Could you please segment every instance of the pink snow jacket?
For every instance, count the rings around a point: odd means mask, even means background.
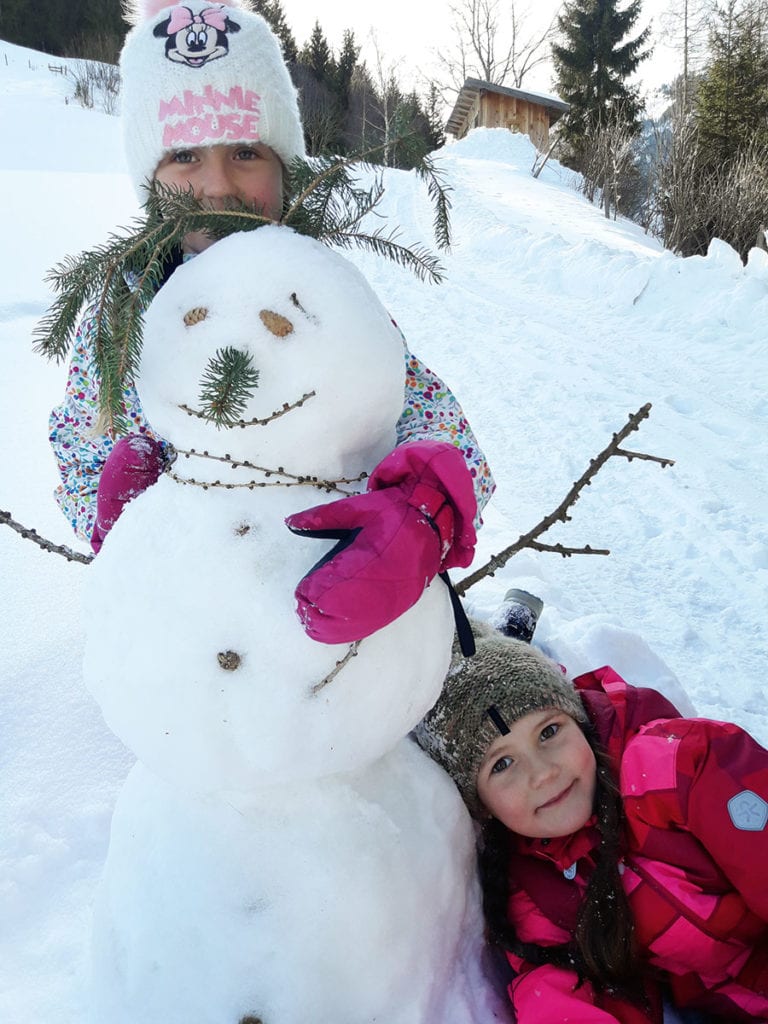
[[[736,725],[700,719],[682,719],[667,701],[653,690],[634,688],[607,666],[574,680],[602,743],[620,767],[620,787],[627,824],[621,875],[634,917],[641,956],[648,966],[649,987],[662,980],[678,1008],[691,1007],[728,1021],[768,1021],[768,752]],[[599,839],[594,824],[588,823],[578,834],[560,839],[530,840],[511,834],[509,919],[521,941],[544,946],[568,942]],[[508,988],[519,1024],[574,1022],[589,1024],[659,1022],[660,1010],[644,1011],[625,1002],[596,994],[588,982],[578,987],[575,973],[551,966],[534,966],[509,953],[508,958],[518,974]]]
[[[61,479],[54,496],[77,535],[90,542],[96,517],[96,498],[101,472],[114,443],[110,437],[94,432],[99,416],[99,387],[94,354],[95,320],[97,307],[93,305],[84,312],[77,333],[69,368],[64,400],[52,410],[49,421],[49,436]],[[462,451],[474,485],[477,502],[476,526],[481,523],[480,513],[496,487],[490,469],[457,400],[437,376],[409,352],[403,338],[405,364],[404,381],[404,407],[396,427],[398,444],[413,440],[432,440],[452,443]],[[156,437],[145,417],[135,388],[129,387],[124,396],[126,417],[132,432]]]

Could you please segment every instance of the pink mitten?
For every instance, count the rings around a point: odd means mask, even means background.
[[[472,480],[461,451],[449,443],[417,440],[398,447],[379,464],[368,481],[368,491],[289,516],[285,523],[294,533],[339,541],[307,574],[296,587],[297,611],[308,636],[331,645],[362,639],[393,621],[415,604],[436,574],[455,566],[467,566],[473,557],[476,535],[473,523],[476,501]]]
[[[97,495],[97,513],[91,543],[94,552],[98,553],[107,534],[119,517],[125,505],[157,481],[164,468],[163,446],[156,440],[144,434],[131,434],[116,442],[105,463],[99,483]]]

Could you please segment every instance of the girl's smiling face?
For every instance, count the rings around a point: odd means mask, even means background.
[[[596,784],[596,763],[594,754],[582,730],[573,718],[559,710],[550,709],[532,712],[515,721],[508,733],[495,739],[488,749],[477,773],[477,792],[486,809],[514,833],[530,838],[554,838],[570,835],[583,826],[592,816]]]
[[[278,219],[281,213],[283,197],[283,169],[281,161],[271,148],[261,143],[220,145],[178,150],[165,154],[156,170],[154,177],[157,182],[186,190],[191,187],[196,197],[212,209],[221,209],[228,200],[235,199],[248,205],[269,218]],[[183,247],[187,252],[199,252],[212,244],[212,239],[202,231],[185,236]]]

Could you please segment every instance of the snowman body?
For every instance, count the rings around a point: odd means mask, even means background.
[[[487,1020],[492,1001],[479,968],[481,923],[474,874],[474,836],[453,784],[406,737],[437,697],[450,659],[453,624],[447,587],[437,578],[408,612],[358,645],[324,645],[307,638],[296,615],[293,588],[334,543],[290,535],[283,522],[293,512],[363,489],[365,476],[394,445],[403,392],[403,350],[400,335],[357,270],[327,249],[284,228],[270,227],[222,241],[175,273],[148,310],[139,386],[147,418],[179,453],[170,473],[127,506],[90,571],[85,678],[111,727],[139,759],[117,804],[94,932],[94,1020],[129,1024],[236,1024],[247,1015],[271,1024],[362,1024],[375,1021],[448,1024]],[[226,345],[248,355],[259,379],[237,425],[219,429],[199,414],[200,382],[212,357]]]

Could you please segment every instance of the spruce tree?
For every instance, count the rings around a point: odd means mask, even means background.
[[[439,88],[433,81],[429,86],[424,107],[424,112],[427,124],[426,139],[428,153],[444,146],[446,140],[444,126],[444,119],[442,115],[442,101]]]
[[[620,0],[571,0],[557,20],[563,42],[552,45],[559,95],[572,106],[562,123],[562,133],[572,150],[574,163],[578,166],[585,135],[606,124],[623,124],[637,132],[642,105],[637,89],[629,86],[626,80],[651,53],[645,47],[650,31],[648,27],[634,38],[626,39],[640,16],[641,0],[633,0],[623,11],[619,6]]]
[[[739,4],[734,0],[728,0],[725,6],[717,8],[710,40],[710,54],[699,88],[696,115],[706,162],[711,165],[729,163],[753,141],[768,142],[768,42],[762,4],[758,2]]]
[[[98,49],[103,49],[103,39],[110,36],[109,59],[115,60],[124,36],[126,27],[121,16],[121,0],[80,0],[66,3],[61,0],[39,0],[33,6],[26,0],[0,0],[0,37],[14,43],[55,55],[91,57],[102,58],[101,52],[93,52],[92,41],[97,40]]]
[[[296,64],[298,57],[298,51],[295,38],[289,26],[280,0],[253,0],[253,9],[267,21],[280,42],[284,60],[290,69]]]
[[[336,62],[334,79],[335,89],[342,112],[346,114],[349,106],[349,93],[353,75],[360,52],[360,47],[356,44],[353,30],[346,29],[343,35],[342,47]]]
[[[330,46],[324,34],[319,21],[316,21],[309,40],[302,49],[299,56],[300,62],[311,71],[318,81],[328,84],[332,84],[336,69],[336,63]]]
[[[333,52],[318,21],[316,21],[309,39],[301,49],[293,77],[300,94],[300,103],[307,150],[311,156],[329,153],[339,153],[342,148],[343,116],[336,92],[336,81],[337,67]]]

